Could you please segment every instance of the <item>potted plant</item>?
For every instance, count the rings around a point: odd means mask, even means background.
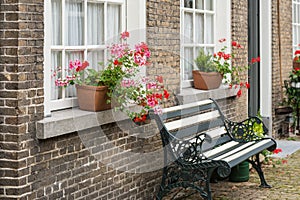
[[[300,50],[296,50],[294,53],[293,63],[293,67],[294,69],[298,68],[299,70],[300,66]]]
[[[252,65],[255,63],[260,61],[260,57],[254,58],[252,58],[249,64],[245,66],[236,66],[232,65],[232,61],[235,57],[234,53],[228,53],[227,50],[227,46],[223,46],[218,52],[214,53],[213,57],[209,59],[210,55],[205,55],[200,49],[199,55],[196,60],[195,62],[198,63],[207,63],[199,68],[203,69],[201,70],[218,72],[219,76],[223,77],[225,83],[229,84],[230,88],[234,86],[235,88],[240,87],[240,88],[237,93],[238,97],[242,95],[242,92],[241,87],[244,87],[248,89],[250,86],[248,82],[243,83],[240,79],[241,73],[249,69],[250,65]],[[243,46],[238,43],[237,41],[233,41],[231,45],[232,45],[232,48],[241,49],[243,49]],[[220,44],[226,41],[226,39],[224,38],[219,40]],[[212,66],[211,62],[212,60],[213,64]],[[220,86],[216,86],[214,87],[218,87]],[[197,61],[198,59],[200,62]],[[231,79],[228,78],[231,77]]]
[[[144,43],[137,44],[135,49],[130,49],[126,41],[129,36],[128,31],[121,34],[122,43],[118,44],[113,44],[109,47],[111,58],[108,60],[107,65],[103,70],[98,71],[94,69],[88,68],[89,64],[87,61],[81,62],[80,60],[70,61],[68,69],[66,71],[63,79],[62,74],[61,67],[57,67],[54,71],[52,77],[54,77],[56,86],[62,87],[66,87],[70,85],[76,85],[79,108],[84,110],[95,111],[105,110],[111,108],[111,98],[113,91],[117,84],[119,84],[123,78],[133,78],[139,70],[140,67],[145,65],[147,59],[150,55],[150,52],[144,49],[148,49],[147,45]],[[102,97],[100,100],[94,97]]]
[[[195,60],[196,65],[198,69],[199,70],[194,70],[192,71],[194,83],[194,87],[197,89],[207,90],[212,89],[218,88],[220,85],[222,81],[223,77],[217,70],[215,63],[213,61],[213,56],[209,54],[206,54],[203,49],[200,49],[197,57]]]
[[[291,71],[289,76],[290,80],[288,82],[286,79],[285,84],[285,90],[287,98],[286,103],[290,106],[292,107],[294,120],[294,126],[295,126],[297,131],[299,132],[300,120],[300,68],[295,68]]]
[[[55,78],[55,85],[59,87],[66,87],[70,85],[74,85],[75,84],[77,95],[79,107],[80,109],[90,111],[98,111],[110,109],[111,107],[110,103],[107,102],[109,98],[107,94],[108,90],[107,82],[103,78],[103,71],[98,71],[92,68],[88,68],[89,64],[88,61],[81,62],[78,58],[77,60],[69,62],[69,67],[66,71],[65,78],[62,78],[62,71],[61,67],[57,67],[54,71],[52,77]]]
[[[154,81],[147,77],[140,77],[136,75],[140,72],[140,68],[149,65],[148,60],[151,54],[151,53],[146,43],[142,42],[135,45],[134,48],[130,48],[126,41],[130,34],[126,31],[121,34],[122,43],[116,44],[112,44],[109,48],[111,57],[108,61],[104,70],[98,71],[88,68],[89,64],[86,60],[82,63],[78,60],[70,61],[69,68],[64,79],[61,78],[61,70],[59,67],[53,74],[56,86],[64,87],[75,84],[77,89],[77,93],[80,109],[97,111],[111,108],[109,103],[114,102],[115,110],[119,110],[126,113],[135,123],[142,123],[146,121],[148,112],[152,108],[156,114],[160,114],[162,111],[160,104],[169,97],[169,92],[163,87],[163,78],[159,75]],[[101,90],[104,95],[104,99],[100,102],[106,104],[105,108],[95,109],[81,105],[94,98],[88,97],[86,93],[80,94],[81,90],[85,89],[98,91],[99,90],[93,87],[101,87],[106,89]],[[133,104],[138,105],[140,109],[136,110],[131,110]]]

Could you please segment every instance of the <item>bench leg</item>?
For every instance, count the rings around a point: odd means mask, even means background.
[[[210,168],[209,170],[208,168],[207,175],[206,185],[207,193],[207,198],[208,200],[212,200],[212,196],[211,191],[210,181],[212,174],[215,169],[216,168]]]
[[[204,178],[202,179],[203,181],[203,187],[198,186],[191,180],[182,180],[181,172],[178,173],[179,176],[174,179],[172,179],[172,171],[172,167],[165,166],[163,169],[163,173],[161,183],[159,187],[159,190],[156,196],[156,200],[162,200],[165,195],[173,189],[176,188],[180,187],[185,188],[189,188],[187,187],[194,189],[199,192],[201,196],[205,199],[210,200],[212,200],[212,197],[210,183],[210,179],[212,174],[216,167],[212,168],[208,168],[208,169],[203,171],[204,175],[203,173]],[[172,180],[176,181],[172,183]],[[205,173],[206,175],[208,177],[205,177]],[[179,178],[180,179],[176,180],[175,179]]]
[[[268,184],[267,183],[264,176],[263,172],[261,168],[261,164],[259,160],[259,154],[257,154],[255,155],[255,159],[254,161],[249,159],[248,160],[249,164],[250,162],[254,168],[257,172],[260,178],[261,183],[260,187],[266,188],[270,188],[272,187]]]

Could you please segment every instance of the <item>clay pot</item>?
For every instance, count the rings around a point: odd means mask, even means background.
[[[293,61],[293,67],[294,69],[298,68],[299,70],[300,66],[300,62],[297,62]]]
[[[76,85],[77,95],[79,107],[81,110],[94,111],[99,111],[111,109],[111,103],[107,104],[107,100],[110,98],[107,96],[108,88],[107,86],[96,86],[80,85]]]
[[[206,90],[219,88],[222,82],[223,76],[218,72],[202,72],[198,70],[192,70],[194,82],[194,87],[197,89]]]

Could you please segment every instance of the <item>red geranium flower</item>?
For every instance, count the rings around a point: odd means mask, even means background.
[[[250,87],[250,83],[246,82],[245,85],[248,90]]]
[[[280,148],[278,148],[273,151],[274,154],[278,154],[278,153],[282,152],[282,149]]]
[[[240,97],[242,94],[242,90],[240,88],[239,91],[237,93],[237,97]]]

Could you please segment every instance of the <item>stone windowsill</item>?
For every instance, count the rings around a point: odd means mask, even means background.
[[[120,114],[116,115],[114,114],[113,110],[108,110],[97,112],[90,112],[81,110],[78,108],[73,108],[54,112],[53,111],[51,117],[46,117],[42,120],[37,122],[37,138],[41,139],[45,139],[54,137],[66,134],[73,132],[95,127],[106,124],[114,122],[123,120],[127,118],[125,115],[120,116]],[[206,91],[202,90],[198,90],[193,88],[185,88],[178,94],[177,98],[180,104],[184,104],[198,101],[210,98],[218,99],[222,99],[235,96],[237,91],[222,85],[220,88]]]
[[[236,94],[239,88],[235,89],[229,89],[229,86],[223,85],[222,84],[219,88],[210,90],[200,90],[192,88],[185,88],[181,90],[177,97],[180,104],[185,104],[202,100],[210,98],[217,99],[215,100],[222,99],[236,96]]]

